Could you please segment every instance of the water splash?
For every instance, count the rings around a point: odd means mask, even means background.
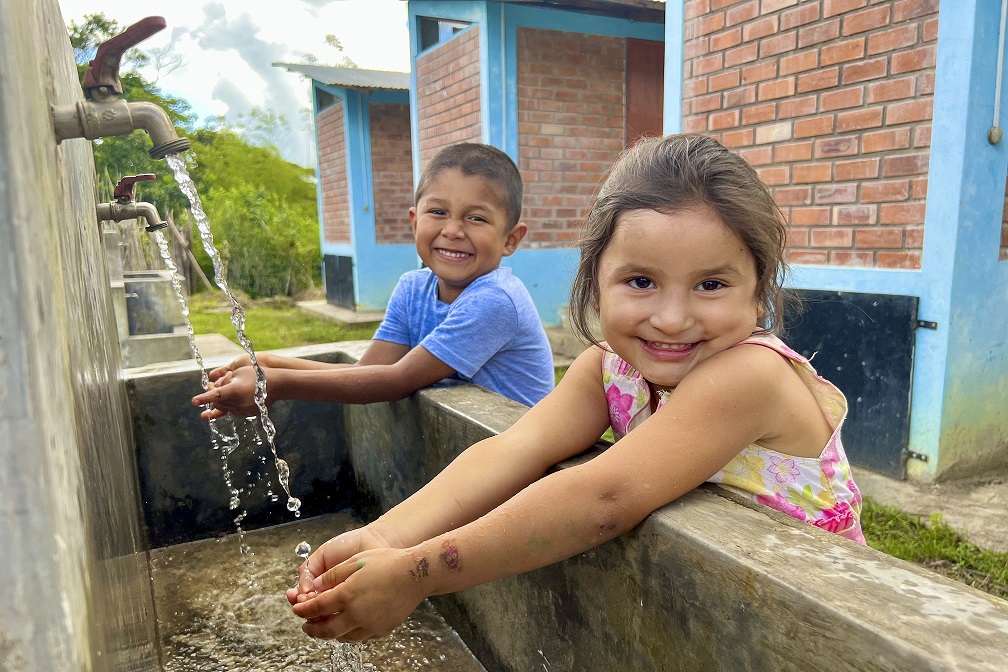
[[[311,548],[310,544],[306,541],[301,541],[295,549],[295,555],[305,561],[309,556],[311,552]]]
[[[188,173],[183,159],[178,155],[170,155],[165,157],[181,190],[189,200],[191,208],[205,251],[212,261],[214,269],[214,280],[230,300],[232,308],[231,321],[236,331],[238,340],[249,356],[251,364],[256,374],[256,389],[254,395],[254,401],[258,410],[263,430],[275,460],[279,481],[288,498],[286,508],[299,518],[301,503],[300,499],[292,496],[289,486],[289,467],[286,461],[279,457],[275,445],[276,430],[270,418],[266,404],[267,385],[265,375],[257,360],[253,346],[244,333],[245,313],[230,290],[224,275],[220,255],[215,246],[209,224],[194,183]],[[204,390],[207,382],[204,377]]]

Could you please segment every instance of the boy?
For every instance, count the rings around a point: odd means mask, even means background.
[[[347,403],[367,403],[402,399],[420,389],[454,376],[474,383],[530,406],[552,391],[554,378],[552,352],[527,288],[506,268],[499,268],[502,257],[512,255],[527,232],[526,224],[519,222],[523,187],[517,167],[507,154],[489,145],[462,143],[443,149],[422,172],[409,216],[419,255],[426,268],[405,273],[393,292],[384,319],[365,354],[355,365],[323,363],[265,353],[256,357],[268,381],[268,400],[293,399]],[[213,405],[200,416],[212,420],[228,413],[246,417],[259,413],[253,401],[256,377],[247,355],[209,373],[210,387],[191,401],[195,406]]]

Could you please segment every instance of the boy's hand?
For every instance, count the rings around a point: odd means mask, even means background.
[[[293,605],[315,597],[318,591],[314,585],[315,578],[360,552],[372,549],[392,547],[389,537],[370,525],[365,527],[349,531],[335,537],[324,543],[312,553],[298,569],[298,585],[286,591],[287,600]]]
[[[240,368],[233,372],[227,372],[215,382],[211,382],[205,392],[192,398],[193,406],[211,405],[211,408],[202,412],[200,417],[208,420],[220,418],[229,413],[239,417],[252,417],[257,415],[259,411],[254,401],[254,395],[257,381],[256,374],[252,366]]]
[[[342,641],[359,641],[389,633],[406,619],[427,595],[426,588],[428,580],[425,569],[419,574],[412,553],[402,549],[380,548],[357,554],[313,580],[318,595],[292,606],[293,613],[306,620],[301,629],[309,636],[324,639],[338,639]]]

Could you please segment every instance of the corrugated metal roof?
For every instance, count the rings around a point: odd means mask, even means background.
[[[617,17],[637,21],[663,23],[665,18],[665,0],[501,0],[507,4],[517,4],[536,5],[548,8],[571,10]]]
[[[311,79],[327,85],[359,89],[375,89],[408,90],[410,85],[410,73],[361,69],[320,65],[276,62],[271,65],[278,67],[282,67],[291,72],[303,75]]]

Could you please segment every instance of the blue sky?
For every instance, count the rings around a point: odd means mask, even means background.
[[[164,16],[168,27],[139,45],[145,51],[170,47],[172,53],[182,56],[182,66],[174,70],[149,68],[143,72],[165,92],[187,99],[200,119],[221,114],[235,118],[257,106],[285,115],[291,130],[276,142],[287,159],[303,165],[315,165],[312,131],[301,111],[310,106],[309,86],[296,75],[270,65],[274,62],[304,62],[306,53],[314,55],[322,64],[337,64],[345,54],[363,69],[409,71],[409,53],[406,3],[401,0],[248,0],[234,1],[181,0],[145,2],[133,0],[58,0],[65,22],[80,22],[86,14],[101,13],[125,27],[149,15]],[[325,43],[327,33],[339,38],[345,50],[341,53]]]

